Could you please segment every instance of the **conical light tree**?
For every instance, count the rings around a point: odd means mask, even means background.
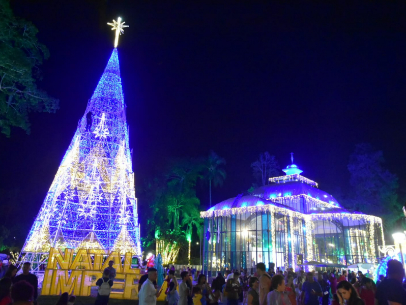
[[[130,252],[136,256],[141,256],[140,233],[138,222],[137,203],[134,187],[134,177],[129,142],[128,128],[125,113],[125,106],[121,82],[117,47],[112,53],[104,72],[95,90],[79,123],[76,131],[26,240],[22,251],[26,254],[24,260],[34,261],[36,256],[45,254],[52,247],[60,247],[77,249],[84,246],[90,249],[95,247],[106,252],[116,250]],[[34,245],[40,242],[40,246]]]

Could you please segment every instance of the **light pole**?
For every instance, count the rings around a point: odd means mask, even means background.
[[[406,238],[405,233],[401,232],[395,232],[397,233],[393,233],[392,236],[394,238],[395,244],[398,244],[399,246],[400,253],[401,257],[401,261],[403,268],[404,266],[404,261],[402,248],[402,244],[405,240]]]

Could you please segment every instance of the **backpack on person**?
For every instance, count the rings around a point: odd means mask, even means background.
[[[111,288],[108,278],[107,281],[103,281],[103,283],[99,286],[98,290],[98,294],[101,296],[109,296],[111,292]]]

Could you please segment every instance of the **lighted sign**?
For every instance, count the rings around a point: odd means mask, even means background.
[[[47,267],[45,271],[42,287],[41,295],[59,295],[65,292],[70,294],[74,293],[77,296],[90,296],[91,292],[91,287],[96,285],[97,280],[102,277],[103,270],[108,267],[109,261],[114,261],[113,266],[117,272],[110,298],[119,299],[138,299],[138,281],[141,276],[140,269],[131,268],[132,254],[126,253],[122,263],[122,256],[117,252],[112,252],[107,256],[99,252],[85,249],[79,249],[76,254],[72,249],[65,249],[64,253],[56,248],[51,248]],[[162,292],[158,301],[163,301],[166,295]],[[166,290],[166,281],[161,289]]]

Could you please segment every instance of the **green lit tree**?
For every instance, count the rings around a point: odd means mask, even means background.
[[[40,66],[49,56],[49,52],[45,45],[39,43],[36,36],[38,31],[36,27],[31,23],[25,20],[15,17],[9,5],[9,0],[0,0],[0,126],[1,132],[9,137],[11,132],[11,127],[18,127],[29,133],[30,127],[28,116],[30,112],[45,112],[54,113],[58,108],[58,100],[51,97],[45,92],[37,88],[36,82],[41,79]]]
[[[147,236],[143,241],[146,248],[155,244],[158,252],[167,251],[168,255],[163,256],[165,262],[174,262],[179,251],[185,250],[186,240],[188,236],[188,227],[183,220],[187,212],[198,213],[198,209],[200,202],[196,195],[196,182],[201,176],[202,168],[200,160],[186,158],[171,161],[163,174],[145,185],[143,191],[140,195],[140,201],[147,200],[149,209],[145,215],[147,232]]]

